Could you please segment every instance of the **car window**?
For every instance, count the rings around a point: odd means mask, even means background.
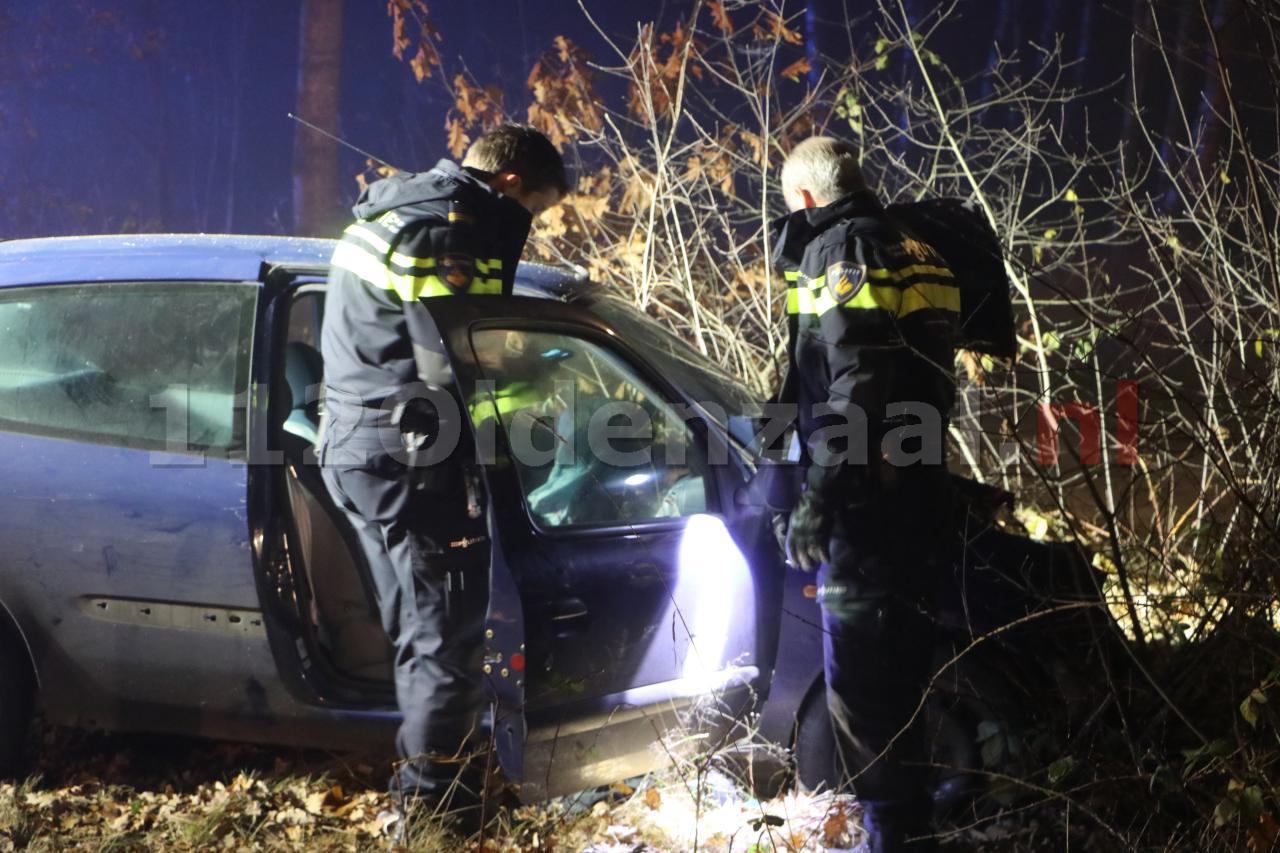
[[[316,290],[308,290],[295,297],[291,304],[288,317],[288,341],[300,343],[318,350],[320,345],[320,331],[322,319],[324,293]]]
[[[724,371],[714,362],[662,327],[653,319],[630,303],[605,294],[594,294],[586,302],[586,307],[614,327],[630,344],[638,349],[660,369],[671,376],[675,384],[695,402],[704,407],[706,414],[728,432],[743,446],[749,446],[753,439],[749,424],[739,416],[754,416],[763,403],[762,399],[753,394],[742,380]]]
[[[500,423],[505,430],[527,506],[537,526],[554,528],[584,525],[613,525],[680,517],[707,512],[709,472],[704,453],[686,420],[623,360],[607,349],[579,337],[556,333],[486,329],[472,332],[472,344],[486,384],[471,399],[472,417],[483,434],[485,422]]]
[[[0,429],[60,435],[129,446],[178,451],[233,450],[243,442],[243,405],[237,408],[237,397],[246,389],[257,286],[249,284],[123,283],[20,288],[0,292]]]

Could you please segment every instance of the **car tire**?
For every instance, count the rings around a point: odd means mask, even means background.
[[[0,639],[0,779],[14,779],[24,775],[27,765],[27,741],[34,705],[34,678],[27,658]]]
[[[962,807],[981,790],[981,783],[972,773],[982,766],[974,729],[960,707],[931,701],[926,709],[929,740],[933,747],[932,764],[940,768],[931,784],[935,810],[940,814],[948,814]],[[824,683],[819,678],[808,692],[799,715],[794,743],[797,782],[805,791],[838,790],[842,784],[843,775],[832,724],[827,706]]]

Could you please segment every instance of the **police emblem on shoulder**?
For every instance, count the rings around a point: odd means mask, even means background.
[[[441,277],[453,291],[466,291],[470,286],[474,277],[475,267],[474,258],[468,255],[456,254],[446,254],[439,261]]]
[[[827,290],[830,295],[838,305],[843,305],[853,299],[862,288],[867,278],[866,265],[843,261],[830,265],[827,269],[825,277]]]

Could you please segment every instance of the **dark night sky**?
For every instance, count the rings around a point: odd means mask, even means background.
[[[295,108],[300,3],[283,0],[220,0],[202,4],[139,0],[2,0],[0,7],[0,187],[0,238],[55,234],[141,230],[288,231],[291,220],[290,173],[294,125],[285,114]],[[416,83],[407,66],[391,57],[391,29],[382,0],[347,0],[344,27],[342,116],[344,136],[400,166],[424,169],[445,153],[443,123],[448,101],[439,85]],[[445,38],[440,48],[450,75],[466,68],[481,82],[500,82],[520,112],[527,70],[558,32],[589,41],[593,35],[572,0],[437,0],[429,4],[434,22]],[[620,33],[632,29],[635,14],[612,2],[597,3],[602,22]],[[344,156],[343,172],[354,176],[363,165],[359,155]]]
[[[297,0],[215,0],[199,3],[158,0],[0,0],[0,238],[135,230],[283,232],[291,230],[291,162],[294,125],[285,114],[295,108],[300,4]],[[391,31],[384,0],[346,0],[341,132],[350,140],[407,169],[426,168],[445,153],[443,123],[449,101],[438,83],[417,84],[407,66],[391,57]],[[432,18],[444,38],[441,49],[449,76],[465,68],[480,82],[501,84],[514,115],[524,114],[527,70],[558,33],[569,35],[606,63],[612,58],[572,0],[429,0]],[[994,19],[1012,22],[1011,40],[1042,39],[1046,20],[1067,31],[1067,53],[1091,57],[1078,71],[1097,83],[1124,73],[1128,36],[1123,15],[1100,11],[1108,0],[979,0],[961,4],[962,20],[943,50],[961,70],[978,71],[991,59]],[[684,0],[644,3],[588,0],[588,6],[607,31],[628,41],[639,17],[672,19],[692,5]],[[809,0],[809,39],[825,50],[847,44],[847,34],[829,21],[870,5],[870,0]],[[363,159],[350,153],[342,163],[352,199]],[[907,8],[926,9],[925,0],[910,0]]]

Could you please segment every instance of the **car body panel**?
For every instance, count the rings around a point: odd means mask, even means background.
[[[248,538],[244,466],[225,460],[178,457],[141,450],[0,432],[0,457],[5,459],[6,479],[0,490],[0,517],[4,517],[4,599],[29,641],[45,707],[60,718],[133,702],[146,705],[194,705],[209,713],[258,714],[262,691],[245,687],[274,677],[272,670],[245,665],[253,656],[247,649],[265,644]]]

